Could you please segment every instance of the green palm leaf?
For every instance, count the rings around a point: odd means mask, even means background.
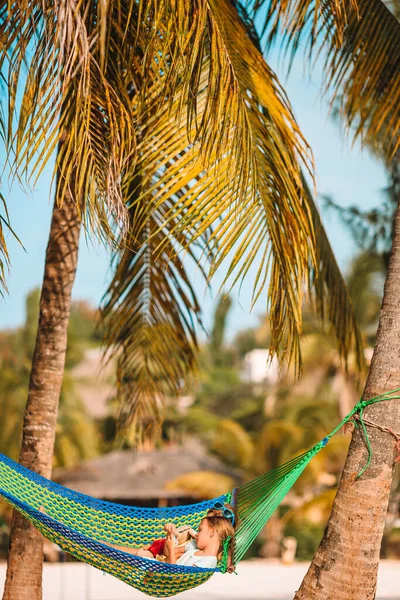
[[[5,199],[2,193],[0,191],[0,204],[2,204],[5,212],[6,218],[0,215],[0,296],[4,296],[4,292],[7,292],[6,277],[6,270],[10,265],[10,259],[4,234],[4,227],[11,231],[14,237],[19,241],[18,237],[12,228],[9,219],[7,207]]]

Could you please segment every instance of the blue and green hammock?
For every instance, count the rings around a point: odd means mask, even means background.
[[[150,596],[161,597],[171,596],[201,584],[209,579],[215,571],[226,572],[228,548],[226,543],[223,554],[216,570],[165,563],[133,555],[106,545],[104,541],[129,547],[143,547],[165,535],[163,527],[166,522],[174,522],[177,526],[187,524],[196,529],[208,510],[218,501],[235,504],[239,519],[232,550],[233,564],[237,564],[310,461],[327,443],[334,433],[357,413],[362,427],[369,451],[368,463],[359,475],[368,467],[371,455],[367,432],[362,419],[362,412],[366,405],[400,397],[393,395],[398,389],[370,400],[359,402],[345,419],[326,437],[308,451],[273,470],[237,488],[233,492],[212,500],[185,506],[158,508],[131,507],[101,500],[79,493],[49,480],[22,466],[0,453],[0,495],[31,522],[47,538],[78,559],[116,577]],[[38,509],[45,506],[46,515]]]

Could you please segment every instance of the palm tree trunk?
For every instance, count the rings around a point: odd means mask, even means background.
[[[395,449],[394,438],[389,434],[368,426],[373,455],[372,464],[358,480],[354,479],[367,460],[367,451],[359,431],[355,430],[331,516],[323,538],[299,590],[294,600],[373,600],[375,596],[380,549],[385,522],[394,467]],[[392,247],[375,347],[363,398],[367,399],[400,386],[400,207],[395,213]],[[400,400],[375,404],[365,409],[365,417],[371,421],[391,428],[395,431],[400,431]]]
[[[48,478],[51,476],[53,450],[59,398],[63,377],[67,343],[67,331],[70,309],[71,293],[76,271],[81,220],[74,201],[68,191],[65,195],[61,209],[57,205],[57,191],[54,205],[49,239],[46,254],[43,284],[41,292],[39,322],[32,364],[26,409],[24,417],[22,444],[19,463]],[[42,596],[43,537],[26,519],[14,510],[11,531],[11,537],[5,586],[3,600],[39,600]]]

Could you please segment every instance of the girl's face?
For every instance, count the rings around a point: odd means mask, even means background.
[[[210,528],[208,523],[205,519],[201,521],[198,531],[198,536],[196,541],[197,547],[201,550],[205,548],[216,534],[214,530]]]

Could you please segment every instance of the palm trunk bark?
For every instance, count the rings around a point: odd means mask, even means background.
[[[368,426],[373,455],[372,464],[358,480],[354,479],[367,460],[367,452],[359,430],[355,430],[330,519],[323,538],[300,588],[295,596],[295,600],[369,600],[375,599],[380,550],[394,469],[395,449],[394,438],[389,434]],[[363,397],[367,399],[400,386],[400,207],[395,214],[391,253],[374,352]],[[371,421],[400,431],[400,400],[375,404],[365,409],[365,417]]]
[[[81,220],[74,201],[69,192],[65,194],[61,209],[57,205],[57,195],[60,182],[58,178],[49,239],[46,254],[43,284],[41,292],[39,322],[31,371],[27,403],[24,418],[20,463],[48,478],[51,476],[54,440],[59,398],[63,377],[67,343],[67,331],[70,309],[71,293],[76,271]],[[43,537],[27,520],[14,510],[12,522],[7,572],[3,600],[39,600],[42,596]]]

